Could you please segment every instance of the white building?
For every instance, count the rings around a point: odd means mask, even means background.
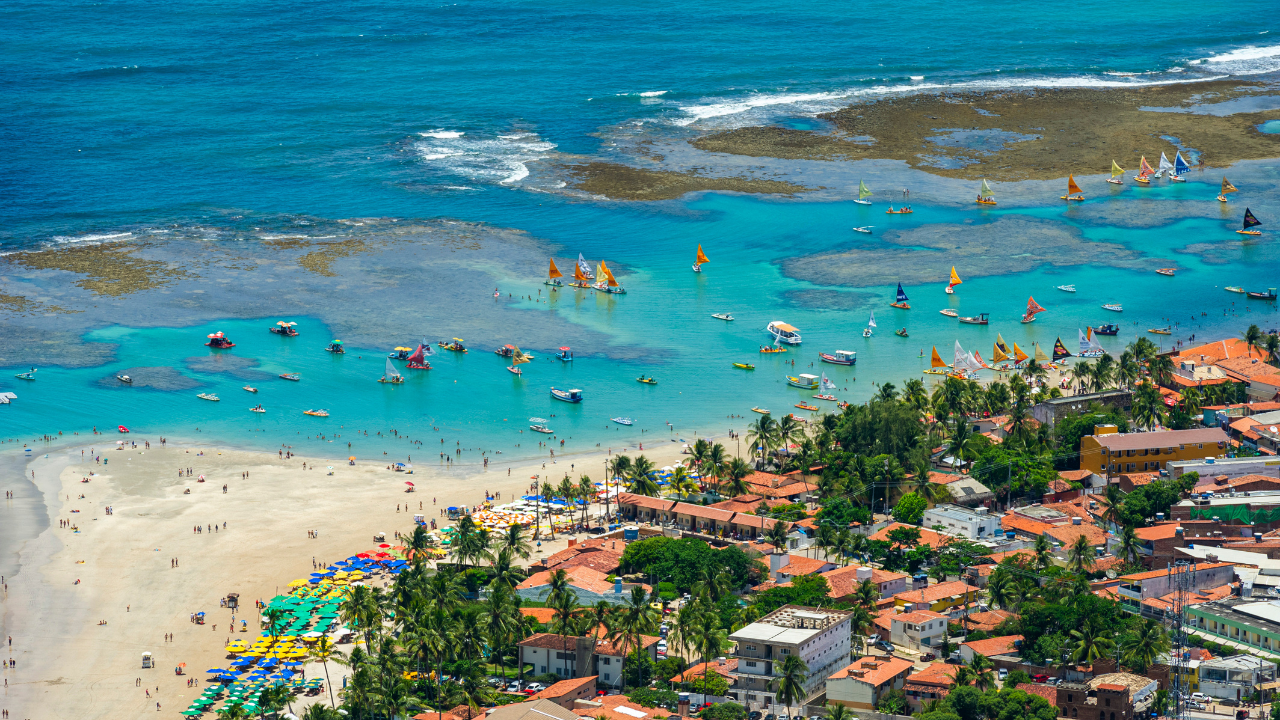
[[[736,685],[730,689],[729,698],[751,709],[764,709],[768,712],[775,712],[774,705],[778,705],[775,684],[787,655],[798,655],[807,667],[804,697],[796,699],[795,704],[802,704],[825,691],[827,677],[848,663],[851,648],[850,635],[851,612],[787,605],[734,632],[729,637],[736,645],[737,670],[732,674],[736,679]]]
[[[922,525],[927,528],[935,528],[940,525],[943,532],[973,540],[990,538],[999,533],[1003,515],[999,513],[991,513],[984,507],[966,508],[951,504],[942,504],[928,510],[924,513]]]
[[[925,651],[941,645],[947,629],[948,616],[925,609],[892,616],[890,620],[891,633],[890,640],[893,644],[902,646],[915,650]]]
[[[1276,678],[1276,666],[1274,662],[1248,655],[1239,655],[1202,661],[1199,668],[1199,687],[1201,692],[1216,698],[1238,700],[1253,693],[1255,688],[1261,684],[1274,682]]]

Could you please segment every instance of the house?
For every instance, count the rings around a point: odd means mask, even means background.
[[[517,643],[522,663],[532,665],[537,674],[551,673],[572,679],[595,675],[597,684],[616,686],[622,683],[623,653],[621,647],[611,642],[601,640],[597,641],[595,637],[562,636],[549,633],[537,633]],[[658,637],[641,635],[639,648],[648,654],[651,660],[656,661]],[[634,651],[637,647],[629,647],[628,652]]]
[[[914,610],[927,609],[936,613],[944,613],[953,608],[959,608],[974,602],[978,599],[978,589],[961,581],[952,581],[934,584],[922,589],[903,592],[893,596],[895,605],[899,607],[911,604]]]
[[[787,605],[732,633],[728,638],[737,645],[733,656],[739,663],[732,677],[736,680],[728,695],[731,699],[752,709],[767,708],[775,705],[777,670],[788,655],[797,655],[808,666],[802,703],[826,691],[826,678],[847,660],[850,650],[850,622],[852,612]]]
[[[942,644],[947,631],[948,616],[927,610],[917,610],[896,615],[891,617],[890,641],[895,645],[903,646],[913,650],[924,651],[938,647]]]
[[[1097,474],[1112,477],[1125,473],[1163,470],[1168,462],[1224,456],[1227,445],[1227,436],[1220,428],[1213,428],[1136,433],[1118,433],[1113,426],[1096,426],[1094,435],[1085,436],[1081,439],[1080,466]]]
[[[610,582],[606,573],[584,566],[577,566],[564,569],[569,578],[569,585],[577,596],[581,605],[592,605],[601,600],[615,604],[627,603],[632,587],[640,587],[647,593],[652,591],[648,585],[636,583],[624,583],[619,579]],[[551,590],[550,581],[551,571],[543,571],[531,575],[515,587],[516,594],[522,598],[542,602],[546,600]]]
[[[1193,573],[1192,566],[1187,565],[1119,576],[1120,583],[1117,589],[1122,607],[1132,612],[1144,612],[1148,608],[1142,604],[1144,600],[1159,598],[1177,590],[1180,577],[1186,573],[1191,573],[1188,590],[1195,591],[1225,586],[1231,583],[1235,575],[1235,563],[1218,562],[1197,564]]]
[[[1243,696],[1251,695],[1258,686],[1276,683],[1276,665],[1274,660],[1265,660],[1251,655],[1241,654],[1228,657],[1216,658],[1200,662],[1199,671],[1199,683],[1200,691],[1212,697],[1227,700],[1241,700]]]
[[[1038,421],[1052,427],[1064,416],[1077,414],[1085,411],[1094,405],[1107,409],[1117,409],[1127,414],[1130,412],[1132,404],[1132,393],[1127,390],[1110,390],[1102,392],[1073,395],[1050,399],[1035,405],[1032,409],[1032,416]]]
[[[1218,369],[1232,382],[1247,382],[1254,376],[1273,374],[1280,374],[1280,368],[1262,361],[1256,353],[1250,356],[1235,357],[1218,361],[1213,365]]]
[[[738,660],[734,658],[723,658],[707,662],[699,663],[689,667],[681,673],[671,678],[673,683],[696,683],[704,677],[704,673],[714,673],[724,678],[731,679],[731,674],[738,668]]]
[[[872,535],[867,539],[891,542],[889,535],[895,530],[902,528],[907,528],[919,531],[920,535],[916,546],[927,545],[937,550],[944,546],[949,540],[946,536],[928,528],[922,528],[902,523],[893,522]]]
[[[826,683],[828,704],[836,704],[855,709],[874,710],[883,695],[890,690],[902,689],[906,679],[914,667],[911,661],[895,657],[864,657],[830,675]]]
[[[627,695],[608,695],[598,697],[593,700],[578,700],[575,704],[574,711],[578,716],[577,720],[584,718],[604,718],[608,720],[654,720],[671,716],[671,711],[661,708],[648,707],[632,700]],[[544,717],[530,720],[546,720]]]
[[[1250,399],[1256,401],[1273,401],[1280,397],[1280,374],[1268,374],[1264,375],[1256,375],[1250,378],[1247,387],[1247,394]]]
[[[730,499],[708,505],[708,507],[726,510],[734,512],[754,513],[763,501],[768,508],[791,504],[785,500],[769,498],[753,494],[743,494]]]
[[[987,657],[991,657],[1003,655],[1020,655],[1018,646],[1023,639],[1023,635],[1010,635],[967,642],[960,645],[961,656],[966,664],[971,663],[975,655],[980,654]]]
[[[1156,695],[1157,681],[1141,676],[1124,673],[1108,673],[1094,676],[1089,682],[1071,682],[1059,684],[1056,697],[1060,717],[1075,717],[1091,720],[1096,714],[1109,720],[1113,716],[1118,720],[1135,720],[1147,717]]]
[[[1193,493],[1211,492],[1215,493],[1220,492],[1228,493],[1235,492],[1280,491],[1280,477],[1257,474],[1247,474],[1237,477],[1231,477],[1224,475],[1202,478],[1193,489]],[[1280,461],[1272,460],[1272,462],[1280,466]]]
[[[1002,513],[990,513],[986,507],[966,508],[945,502],[925,511],[922,522],[923,526],[956,536],[972,540],[986,539],[998,534]]]
[[[1141,472],[1137,473],[1123,473],[1118,476],[1117,483],[1121,490],[1127,493],[1131,492],[1135,489],[1146,485],[1156,480],[1159,476],[1159,472]]]
[[[837,565],[829,561],[806,557],[802,555],[774,552],[768,556],[771,577],[776,582],[784,582],[796,577],[821,573],[834,569]]]
[[[530,702],[523,702],[501,706],[488,711],[487,715],[477,715],[477,719],[490,720],[580,720],[577,713],[567,709],[550,700],[541,699]]]
[[[596,682],[597,676],[592,675],[586,677],[562,680],[531,696],[528,700],[548,700],[566,709],[573,709],[575,701],[582,699],[591,699],[595,697],[597,686]]]
[[[596,643],[594,672],[598,675],[598,683],[610,686],[621,687],[623,680],[623,674],[624,653],[621,644],[603,640]],[[628,644],[626,650],[628,655],[638,649],[649,655],[650,661],[657,661],[657,647],[662,638],[653,636],[641,635],[639,639],[639,647]]]
[[[945,663],[931,663],[925,669],[907,676],[903,688],[907,696],[909,706],[912,712],[919,712],[925,704],[933,700],[940,700],[949,694],[958,666]]]
[[[1188,472],[1196,472],[1202,479],[1223,476],[1231,478],[1252,474],[1267,475],[1274,477],[1280,476],[1280,459],[1262,456],[1254,457],[1214,459],[1209,462],[1203,459],[1173,462],[1168,464],[1169,473],[1175,479]]]
[[[874,568],[854,565],[826,571],[820,574],[827,580],[829,588],[828,596],[838,600],[851,597],[864,580],[869,580],[877,587],[880,597],[889,597],[907,590],[908,575],[901,573]]]
[[[1106,547],[1108,534],[1099,527],[1082,523],[1079,518],[1073,518],[1074,522],[1070,524],[1050,527],[1044,533],[1051,541],[1059,543],[1064,550],[1068,550],[1075,545],[1078,537],[1083,536],[1090,547]]]
[[[961,619],[961,626],[968,632],[976,631],[993,632],[1006,620],[1012,617],[1016,617],[1015,613],[1006,610],[994,609],[993,610],[971,613]]]

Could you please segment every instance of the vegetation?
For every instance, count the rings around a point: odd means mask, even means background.
[[[694,538],[671,538],[659,536],[629,543],[624,551],[621,563],[621,571],[629,573],[637,573],[657,578],[663,578],[680,593],[690,592],[706,567],[722,568],[728,571],[727,581],[731,589],[740,589],[747,585],[759,582],[768,571],[761,562],[748,556],[744,550],[735,546],[716,550],[702,540]]]

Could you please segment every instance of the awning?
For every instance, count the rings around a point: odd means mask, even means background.
[[[1271,682],[1263,683],[1253,686],[1257,689],[1262,690],[1274,690],[1280,688],[1280,681],[1273,681]]]

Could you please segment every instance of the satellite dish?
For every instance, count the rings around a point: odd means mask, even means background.
[[[1109,569],[1104,573],[1108,579],[1116,579],[1117,573],[1113,569]]]
[[[1269,430],[1273,433],[1277,433],[1277,427],[1275,426],[1270,426]]]

